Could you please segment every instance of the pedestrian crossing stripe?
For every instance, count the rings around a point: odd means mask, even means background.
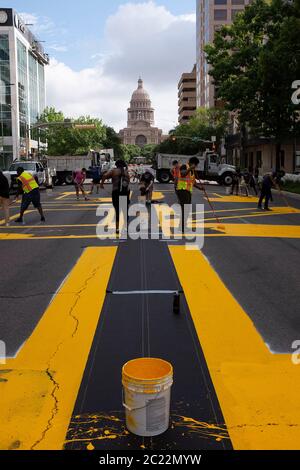
[[[169,248],[197,333],[211,376],[233,445],[236,450],[299,450],[300,434],[300,404],[299,399],[300,379],[299,368],[292,363],[292,356],[288,354],[276,355],[270,352],[255,328],[251,320],[226,287],[200,251],[187,251],[184,247],[170,246]]]
[[[47,309],[38,325],[15,359],[9,359],[6,365],[0,366],[0,393],[1,399],[0,420],[2,424],[0,436],[0,449],[5,450],[13,449],[24,450],[58,450],[62,449],[83,375],[105,297],[110,275],[116,254],[116,248],[87,248]]]

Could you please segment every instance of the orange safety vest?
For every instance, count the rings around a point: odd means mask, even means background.
[[[190,172],[185,176],[183,176],[182,177],[181,172],[179,169],[177,184],[177,189],[178,191],[183,190],[190,191],[191,193],[193,192],[193,188],[196,180],[195,174]]]
[[[22,184],[22,188],[24,192],[24,193],[28,194],[29,193],[33,190],[40,187],[37,184],[35,179],[30,173],[24,172],[16,179],[19,180]]]
[[[178,167],[174,168],[172,170],[172,175],[174,179],[177,179],[179,176],[180,172],[180,168]]]

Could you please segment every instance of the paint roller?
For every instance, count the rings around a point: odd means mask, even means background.
[[[217,215],[216,214],[214,207],[208,196],[207,192],[204,186],[203,185],[203,190],[205,194],[207,200],[213,213],[214,217],[216,220],[218,224],[217,228],[221,230],[225,231],[225,226],[221,224],[221,223]]]

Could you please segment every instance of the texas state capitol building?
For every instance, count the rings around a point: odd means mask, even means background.
[[[128,110],[128,123],[126,128],[120,131],[119,135],[123,143],[137,145],[142,147],[148,144],[159,144],[163,141],[162,130],[154,126],[154,110],[152,106],[150,97],[148,93],[144,88],[141,77],[138,81],[138,88],[134,92],[130,103],[130,107]]]
[[[30,156],[34,158],[38,151],[45,143],[41,142],[42,133],[36,130],[30,131],[31,127],[38,121],[40,114],[45,110],[45,67],[49,62],[49,56],[45,54],[41,44],[24,23],[20,17],[13,9],[0,7],[0,168],[8,168],[11,162],[17,158]]]

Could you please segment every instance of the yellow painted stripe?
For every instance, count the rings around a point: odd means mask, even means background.
[[[299,449],[300,437],[300,403],[299,399],[300,381],[300,368],[292,364],[291,355],[274,355],[270,353],[250,319],[228,290],[201,252],[188,251],[183,247],[169,247],[176,268],[207,363],[234,448],[241,450],[270,450]]]
[[[250,197],[234,196],[222,196],[224,197],[210,198],[211,203],[212,202],[219,203],[249,203],[253,204],[255,201],[256,203],[260,200],[256,197],[254,197],[248,196]]]
[[[6,366],[0,366],[0,394],[1,398],[0,417],[1,428],[0,435],[0,449],[41,450],[57,450],[62,449],[78,392],[105,297],[109,279],[116,253],[116,248],[90,248],[85,251],[50,305],[32,335],[23,347],[16,359],[9,360]]]

